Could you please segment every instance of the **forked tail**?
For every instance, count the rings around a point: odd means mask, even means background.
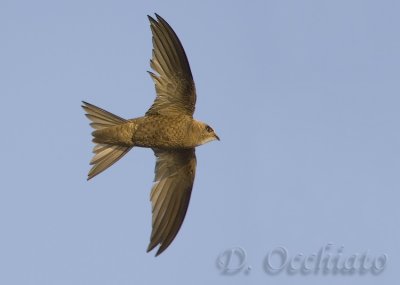
[[[90,165],[93,165],[88,174],[88,180],[94,177],[98,174],[102,172],[112,165],[125,155],[133,147],[126,146],[107,144],[99,143],[95,143],[93,150],[94,155],[91,161],[90,160]],[[128,121],[107,111],[93,105],[89,103],[82,101],[83,104],[82,107],[86,112],[86,117],[91,121],[90,125],[96,130],[100,130],[122,124]]]

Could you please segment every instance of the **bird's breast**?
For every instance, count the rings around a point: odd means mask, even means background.
[[[193,119],[187,116],[147,116],[142,118],[138,124],[134,134],[133,141],[136,146],[154,148],[166,149],[189,148],[194,147],[190,134],[191,132],[191,122]]]

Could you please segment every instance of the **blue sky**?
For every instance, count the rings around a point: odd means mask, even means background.
[[[400,176],[399,87],[400,59],[400,5],[398,1],[193,1],[78,1],[0,1],[0,81],[2,133],[1,137],[0,222],[0,284],[150,284],[164,282],[171,284],[341,284],[393,284],[400,264],[399,197]],[[150,106],[155,96],[153,83],[147,73],[151,51],[151,35],[147,15],[155,12],[164,17],[172,26],[182,41],[190,62],[198,93],[196,118],[209,123],[222,139],[197,148],[198,166],[191,202],[184,224],[172,245],[159,258],[145,252],[150,237],[151,209],[149,194],[153,179],[154,157],[150,150],[135,148],[117,164],[91,181],[86,180],[92,148],[89,125],[79,104],[83,99],[126,118],[141,116]],[[368,251],[371,257],[387,254],[386,269],[379,274],[290,274],[283,272],[272,276],[264,271],[263,262],[267,254],[279,246],[286,248],[290,256],[300,253],[306,256],[316,252],[329,243],[343,247],[343,257]],[[217,256],[234,246],[245,250],[250,271],[226,276],[216,266]]]

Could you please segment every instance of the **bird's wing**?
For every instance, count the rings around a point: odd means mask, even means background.
[[[156,256],[163,252],[172,242],[179,230],[183,222],[189,203],[195,175],[196,165],[195,149],[190,149],[171,151],[153,149],[156,157],[155,175],[154,184],[151,192],[152,214],[152,231],[149,245],[147,250],[148,252],[158,245],[160,246],[156,254]]]
[[[154,72],[149,72],[155,84],[157,96],[153,104],[145,115],[160,114],[184,114],[192,116],[195,109],[196,97],[195,86],[187,57],[180,41],[175,33],[168,23],[163,18],[156,14],[157,21],[148,15],[153,37],[152,39],[153,45],[152,59],[150,61],[150,65]]]

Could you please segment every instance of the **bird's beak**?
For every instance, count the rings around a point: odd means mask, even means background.
[[[216,139],[219,141],[220,141],[220,137],[219,139],[218,135],[214,134]]]

